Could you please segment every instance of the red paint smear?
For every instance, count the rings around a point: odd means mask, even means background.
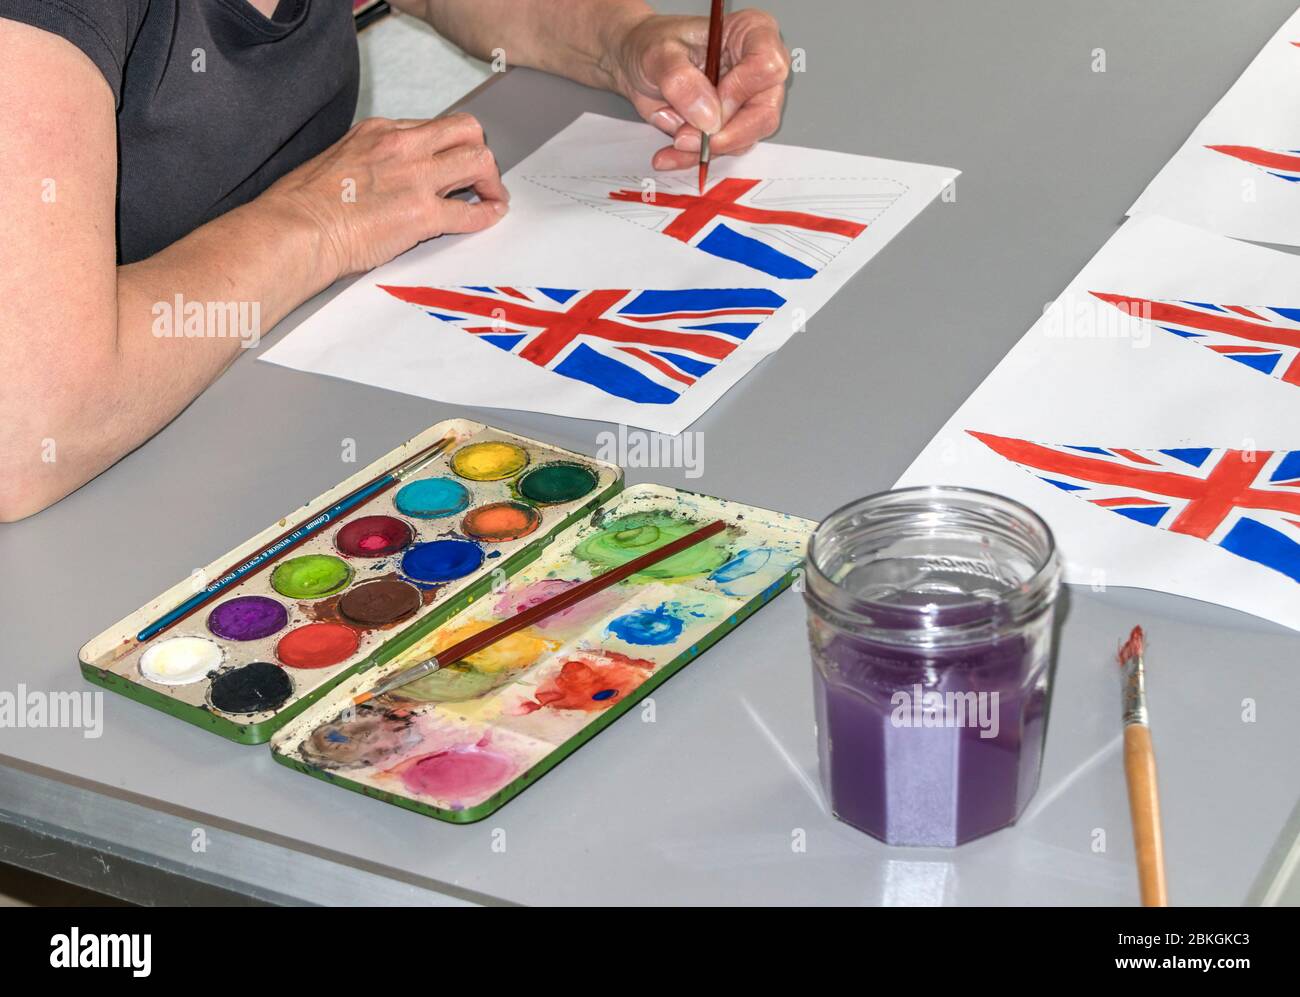
[[[1269,347],[1258,347],[1235,344],[1228,345],[1208,344],[1208,348],[1213,351],[1228,354],[1268,354],[1280,352],[1275,348]]]
[[[538,688],[534,701],[521,704],[521,712],[528,713],[544,708],[599,712],[611,707],[637,689],[652,673],[655,665],[651,661],[633,658],[614,652],[595,652],[579,655],[564,662],[558,673],[545,680]]]
[[[486,739],[476,744],[457,746],[409,760],[391,770],[391,774],[399,776],[407,789],[417,794],[438,799],[455,800],[484,797],[499,789],[511,780],[517,772],[517,764],[507,756],[486,748]]]
[[[304,669],[317,669],[335,665],[351,656],[359,646],[360,636],[354,629],[340,623],[322,622],[308,624],[286,634],[279,642],[276,648],[276,657],[287,666]]]
[[[655,206],[680,209],[680,213],[662,232],[687,243],[715,218],[721,216],[759,224],[779,225],[855,238],[866,229],[867,225],[842,219],[795,211],[764,209],[736,203],[738,199],[760,183],[758,179],[727,178],[714,185],[709,191],[698,196],[656,192],[652,202]],[[642,202],[643,191],[625,189],[608,193],[611,200],[630,203]]]
[[[538,622],[535,626],[540,630],[551,630],[590,625],[622,604],[623,597],[616,587],[603,592],[597,593],[569,608]],[[493,608],[498,617],[513,616],[579,584],[581,580],[557,579],[542,579],[523,588],[508,592],[496,601]]]
[[[1140,626],[1135,626],[1127,640],[1120,648],[1118,654],[1118,660],[1121,665],[1133,658],[1141,656],[1144,652],[1145,638],[1144,632]]]
[[[1272,169],[1294,170],[1300,167],[1300,156],[1256,147],[1233,145],[1208,145],[1207,148],[1241,160],[1263,168]]]

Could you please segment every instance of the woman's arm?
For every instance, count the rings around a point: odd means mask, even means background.
[[[708,37],[708,17],[659,16],[643,0],[394,0],[395,7],[424,18],[440,33],[470,53],[489,61],[499,49],[509,64],[532,67],[625,95],[645,119],[673,138],[673,144],[655,153],[654,169],[680,169],[692,166],[698,157],[701,130],[710,133],[713,154],[739,154],[778,129],[790,59],[774,19],[759,10],[740,10],[725,17],[721,75],[716,91],[703,73]]]
[[[162,335],[156,319],[177,300],[199,304],[258,303],[262,331],[340,276],[369,269],[433,235],[486,228],[504,215],[508,198],[477,123],[465,114],[429,122],[364,121],[328,151],[281,179],[261,197],[207,224],[146,261],[116,267],[116,123],[113,94],[92,62],[66,39],[0,18],[0,121],[0,217],[6,222],[0,262],[0,521],[13,521],[39,511],[95,476],[167,424],[235,358],[244,340],[235,335],[191,337]],[[483,199],[474,205],[445,195],[472,187]]]

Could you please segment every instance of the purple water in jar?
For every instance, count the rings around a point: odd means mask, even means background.
[[[1049,686],[1053,609],[1060,575],[1052,535],[1040,518],[1016,502],[989,493],[957,488],[928,487],[885,492],[853,503],[828,516],[815,533],[809,550],[806,586],[822,783],[836,817],[893,845],[953,846],[1015,822],[1037,787]]]

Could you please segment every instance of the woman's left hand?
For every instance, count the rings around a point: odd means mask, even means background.
[[[710,134],[711,155],[740,154],[778,130],[791,60],[775,19],[761,10],[745,9],[724,17],[719,84],[715,90],[703,71],[707,54],[709,18],[655,15],[636,21],[610,55],[609,69],[617,87],[632,103],[643,118],[672,137],[672,144],[656,152],[651,163],[658,170],[686,169],[698,161],[702,131]]]

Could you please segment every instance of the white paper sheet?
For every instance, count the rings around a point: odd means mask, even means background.
[[[647,164],[664,137],[650,126],[585,114],[506,174],[512,211],[498,226],[480,234],[434,239],[364,277],[262,355],[263,360],[448,402],[529,410],[620,423],[677,435],[763,358],[780,347],[857,271],[958,175],[952,169],[766,143],[741,158],[719,158],[710,167],[709,203],[696,201],[695,172],[652,175]]]
[[[982,488],[1015,498],[1039,512],[1054,530],[1070,582],[1098,586],[1132,586],[1170,592],[1232,607],[1300,630],[1300,259],[1148,214],[1130,220],[1105,245],[929,444],[900,480],[899,486],[940,483]]]
[[[1252,63],[1138,198],[1128,213],[1155,212],[1232,237],[1279,244],[1300,245],[1300,13],[1298,9],[1258,54]]]

